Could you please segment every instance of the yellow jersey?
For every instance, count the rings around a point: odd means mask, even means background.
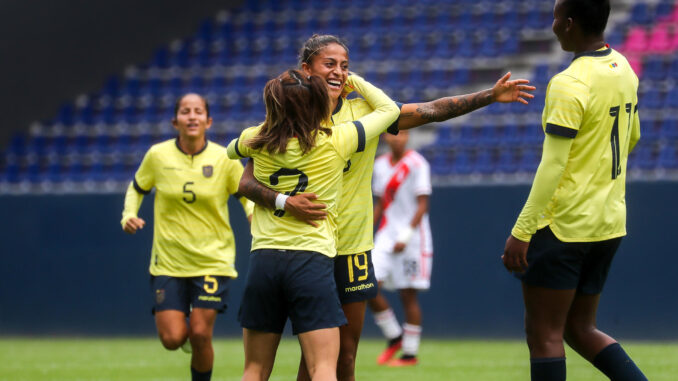
[[[237,273],[234,266],[235,256],[235,240],[230,224],[227,203],[229,195],[235,195],[244,169],[240,161],[228,159],[224,146],[208,141],[201,151],[193,155],[186,154],[181,149],[176,138],[152,146],[146,154],[127,191],[122,221],[123,228],[129,218],[136,217],[143,196],[155,188],[154,219],[154,230],[150,269],[150,274],[178,277],[190,277],[208,275],[236,277]],[[247,216],[252,215],[253,203],[241,197]]]
[[[264,149],[254,150],[247,145],[247,141],[258,134],[260,126],[248,128],[240,136],[229,144],[227,150],[230,158],[249,157],[254,159],[254,176],[259,182],[276,191],[289,195],[304,192],[311,192],[317,195],[317,202],[326,204],[327,218],[319,223],[318,229],[281,211],[273,211],[255,204],[252,225],[252,250],[264,248],[315,251],[333,258],[336,254],[337,234],[337,218],[342,191],[343,171],[353,153],[365,151],[367,142],[371,141],[396,120],[399,114],[399,108],[383,92],[356,75],[351,75],[347,82],[356,88],[372,106],[373,111],[363,116],[354,122],[348,122],[333,126],[331,134],[318,133],[315,147],[303,156],[297,138],[289,139],[286,153],[270,153]]]
[[[367,251],[373,249],[373,218],[372,175],[375,156],[379,141],[379,135],[367,140],[364,151],[353,153],[344,169],[343,176],[343,187],[337,220],[338,232],[338,238],[337,251],[339,255],[348,255]],[[339,103],[332,116],[331,121],[333,125],[357,119],[371,112],[372,108],[363,98],[356,98],[348,100],[340,98]],[[391,133],[397,133],[397,120],[387,129]]]
[[[542,120],[545,133],[573,139],[565,169],[553,196],[537,218],[539,229],[548,225],[559,240],[567,242],[588,242],[612,239],[626,234],[626,216],[625,193],[626,168],[628,155],[640,137],[640,128],[637,92],[639,81],[625,57],[607,46],[602,49],[577,55],[569,67],[552,78],[548,86]],[[518,235],[532,235],[534,227],[521,225],[522,214],[516,225]]]

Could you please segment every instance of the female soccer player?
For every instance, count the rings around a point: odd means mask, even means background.
[[[350,381],[354,379],[355,358],[364,320],[366,301],[377,296],[377,285],[372,265],[373,231],[371,177],[378,141],[377,137],[367,141],[364,152],[354,153],[344,169],[344,183],[337,222],[339,234],[335,264],[335,274],[337,289],[348,324],[340,328],[341,344],[338,366],[338,379]],[[349,74],[348,48],[339,38],[329,35],[314,35],[305,42],[299,54],[300,67],[306,75],[321,76],[327,85],[333,112],[328,125],[331,126],[356,119],[372,111],[370,104],[363,99],[358,98],[347,100],[342,93]],[[510,73],[500,79],[493,88],[472,94],[443,98],[426,103],[402,105],[398,123],[388,129],[394,134],[399,129],[407,129],[435,121],[443,121],[469,112],[494,102],[525,102],[534,96],[526,92],[536,89],[525,80],[509,81]],[[315,202],[315,194],[305,193],[288,198],[285,207],[288,213],[312,225],[326,215],[323,204]],[[277,193],[257,182],[252,173],[252,163],[248,161],[238,192],[260,205],[273,209]],[[298,380],[309,380],[301,360]]]
[[[240,161],[227,159],[225,148],[206,139],[206,132],[212,124],[207,102],[198,94],[186,94],[177,101],[172,124],[178,132],[178,137],[152,146],[146,154],[126,194],[122,222],[123,231],[132,234],[144,227],[145,221],[137,216],[143,197],[155,187],[154,230],[150,270],[155,303],[153,308],[158,334],[166,349],[188,348],[187,338],[192,348],[191,372],[193,380],[210,380],[214,356],[211,341],[217,313],[225,312],[229,281],[238,275],[234,267],[235,244],[227,206],[228,195],[235,195],[243,169]],[[245,199],[240,198],[247,216],[252,214],[253,204]]]
[[[627,157],[640,137],[637,90],[638,79],[625,57],[608,47],[604,41],[604,31],[610,11],[609,0],[556,0],[554,8],[553,30],[564,51],[576,53],[569,67],[552,78],[548,86],[542,121],[545,132],[542,158],[526,203],[507,240],[502,258],[507,269],[516,272],[521,280],[525,310],[525,326],[530,354],[532,380],[566,380],[566,369],[563,339],[576,351],[612,380],[636,381],[647,379],[615,340],[596,328],[596,314],[601,293],[613,258],[626,232],[625,180]]]
[[[267,83],[264,92],[266,119],[261,126],[248,128],[227,147],[229,158],[250,157],[254,159],[254,175],[256,179],[280,193],[275,203],[277,211],[255,206],[252,224],[252,254],[240,315],[245,347],[245,372],[243,380],[268,380],[274,362],[276,350],[287,318],[291,320],[293,333],[298,335],[309,375],[312,380],[336,380],[336,370],[339,351],[339,326],[346,324],[339,300],[333,275],[336,252],[336,221],[339,210],[338,200],[341,195],[343,172],[352,153],[365,151],[367,141],[377,136],[397,119],[399,108],[385,94],[357,76],[350,76],[345,82],[363,95],[374,111],[352,122],[344,123],[333,128],[322,127],[330,116],[330,100],[325,78],[290,70]],[[315,193],[318,201],[326,205],[327,218],[312,226],[296,219],[284,210],[285,198],[304,191]]]

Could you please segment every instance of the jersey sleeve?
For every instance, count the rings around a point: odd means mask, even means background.
[[[366,141],[378,136],[392,124],[399,116],[400,110],[394,102],[382,91],[360,77],[354,74],[348,78],[347,84],[363,96],[367,103],[372,107],[373,111],[357,120],[340,124],[333,131],[332,139],[340,154],[343,158],[347,160],[349,156],[355,152],[362,152],[365,148]]]
[[[544,141],[542,159],[537,170],[528,198],[512,230],[511,234],[516,238],[524,242],[529,242],[537,229],[539,216],[543,212],[554,193],[566,168],[573,139],[547,135]]]
[[[561,73],[553,77],[548,86],[545,103],[543,119],[543,126],[546,133],[568,138],[574,138],[579,131],[588,102],[589,94],[589,89],[587,85],[579,80],[569,75]]]
[[[142,194],[148,194],[155,184],[154,153],[153,146],[146,154],[143,159],[138,169],[135,174],[132,184],[136,191]]]
[[[631,132],[629,146],[629,154],[633,150],[636,144],[640,139],[641,135],[640,126],[640,120],[638,110],[638,104],[635,104],[633,112],[633,119]]]
[[[386,130],[386,132],[392,135],[398,135],[399,131],[399,127],[398,126],[400,117],[400,113],[396,119]],[[397,101],[395,102],[400,112],[401,111],[402,109],[403,103]]]
[[[125,195],[124,206],[122,214],[121,224],[124,230],[125,225],[130,218],[136,218],[138,215],[138,211],[140,207],[143,200],[143,194],[139,193],[135,188],[133,182],[130,182]]]
[[[232,140],[227,147],[227,154],[229,159],[236,160],[249,157],[242,151],[247,151],[245,146],[243,144],[243,133],[241,136]]]
[[[431,178],[430,171],[430,167],[426,161],[422,161],[418,168],[417,167],[415,182],[415,189],[414,191],[416,196],[425,195],[429,195],[432,193]]]
[[[232,140],[227,147],[227,156],[231,159],[241,159],[251,157],[253,151],[250,147],[245,144],[248,140],[256,136],[260,129],[261,125],[258,126],[250,127],[243,130],[238,138]]]

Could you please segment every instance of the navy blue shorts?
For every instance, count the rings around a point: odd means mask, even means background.
[[[338,298],[333,273],[334,264],[333,259],[317,252],[288,250],[262,249],[251,252],[246,283],[239,314],[239,320],[242,327],[263,332],[282,333],[287,319],[291,320],[293,335],[319,329],[338,327],[347,323]]]
[[[621,242],[621,237],[603,241],[593,242],[561,242],[553,233],[548,226],[537,231],[532,238],[527,253],[528,269],[522,274],[515,275],[527,285],[562,290],[574,289],[583,294],[598,294],[602,292],[613,258]]]
[[[378,292],[377,282],[372,261],[371,251],[348,255],[337,255],[334,259],[334,275],[338,293],[341,304],[346,304],[356,302],[365,301],[376,297]]]
[[[167,310],[177,310],[182,311],[188,316],[190,313],[191,308],[198,308],[213,309],[220,313],[225,311],[227,307],[227,299],[231,277],[223,276],[211,276],[186,277],[151,276],[151,289],[153,293],[154,305],[152,312]]]

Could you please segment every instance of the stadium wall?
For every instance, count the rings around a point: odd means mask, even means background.
[[[2,196],[0,202],[3,217],[0,223],[0,239],[3,244],[0,259],[0,335],[155,335],[154,324],[150,312],[151,300],[147,270],[152,236],[152,224],[134,236],[125,235],[118,224],[124,195],[70,195],[66,196]],[[523,332],[521,296],[519,282],[504,270],[500,258],[506,237],[529,191],[527,186],[436,188],[432,197],[431,213],[435,250],[432,289],[421,297],[424,314],[424,335],[430,337],[521,337]],[[678,266],[678,257],[671,237],[678,229],[674,209],[676,183],[633,183],[628,186],[627,194],[629,235],[623,242],[616,259],[600,306],[599,325],[619,337],[638,339],[678,339],[678,326],[674,323],[678,312],[678,298],[675,271]],[[240,335],[236,317],[247,267],[248,229],[240,204],[231,200],[232,218],[238,241],[238,267],[241,277],[232,284],[229,309],[217,324],[217,335]],[[140,213],[150,224],[152,218],[152,201],[148,197]],[[378,335],[376,327],[368,316],[365,329],[366,335]]]

